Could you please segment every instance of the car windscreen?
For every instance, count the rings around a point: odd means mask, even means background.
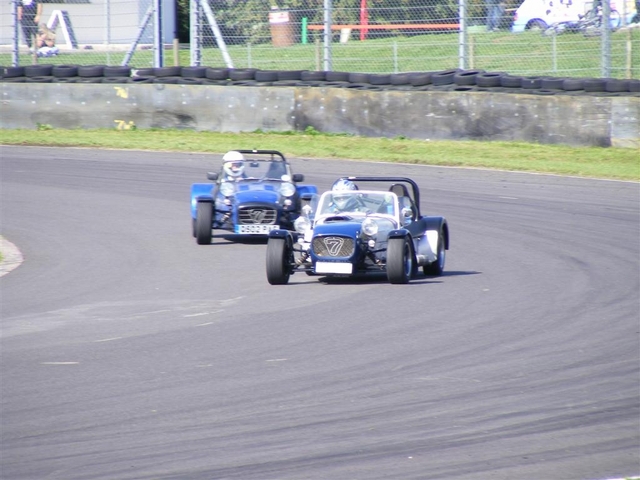
[[[259,161],[245,160],[244,178],[269,179],[290,181],[290,178],[286,163],[281,161]]]
[[[397,198],[395,194],[388,192],[354,191],[344,191],[340,192],[328,192],[322,195],[317,214],[322,215],[327,215],[341,213],[370,214],[379,214],[390,215],[395,217],[397,212]]]

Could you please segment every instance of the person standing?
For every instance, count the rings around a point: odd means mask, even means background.
[[[486,5],[487,9],[487,30],[491,32],[498,30],[503,12],[503,7],[502,0],[485,0]]]
[[[42,3],[38,0],[18,0],[17,15],[17,20],[21,23],[23,34],[28,47],[32,50],[33,46],[33,40],[38,32],[38,26],[42,12]]]

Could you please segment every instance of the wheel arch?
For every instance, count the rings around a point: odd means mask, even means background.
[[[533,18],[529,19],[525,27],[525,30],[540,29],[544,30],[545,29],[549,27],[549,26],[546,21],[538,17]]]
[[[296,188],[298,192],[301,196],[307,194],[317,194],[317,187],[314,185],[302,184],[304,185],[296,185]]]
[[[214,201],[212,194],[213,184],[207,183],[209,184],[193,184],[191,187],[191,213],[193,219],[196,215],[197,202],[208,202],[213,203]]]
[[[447,220],[443,217],[426,217],[426,224],[427,226],[426,230],[436,230],[442,233],[443,238],[444,236],[445,248],[448,251],[450,243],[450,237],[448,224]]]
[[[292,232],[288,230],[282,229],[279,229],[270,231],[268,236],[268,240],[273,238],[276,239],[283,239],[292,247],[294,243],[294,238]]]
[[[407,237],[411,238],[411,234],[410,234],[409,230],[408,230],[404,228],[399,228],[401,229],[397,229],[389,231],[387,238],[388,240],[394,238],[403,238]]]

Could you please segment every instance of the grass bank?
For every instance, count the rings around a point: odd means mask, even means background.
[[[603,148],[597,147],[576,147],[509,142],[453,141],[426,141],[401,138],[372,138],[343,135],[322,134],[310,129],[305,132],[283,132],[219,133],[172,130],[60,130],[41,125],[38,130],[0,130],[0,144],[14,145],[102,148],[214,153],[218,155],[235,148],[276,149],[291,157],[362,160],[417,164],[485,168],[636,181],[640,181],[640,149]]]

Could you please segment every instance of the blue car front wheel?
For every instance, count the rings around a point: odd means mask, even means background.
[[[213,205],[208,202],[199,202],[197,205],[195,227],[195,235],[197,244],[202,245],[206,245],[211,244],[212,236],[213,210]]]
[[[388,241],[387,252],[387,262],[386,269],[389,282],[393,284],[404,284],[408,283],[414,270],[414,258],[410,238],[406,237],[404,238],[393,238]]]
[[[291,266],[293,254],[291,247],[286,238],[269,238],[267,246],[266,261],[266,270],[268,282],[272,285],[280,285],[288,283],[291,272]]]

